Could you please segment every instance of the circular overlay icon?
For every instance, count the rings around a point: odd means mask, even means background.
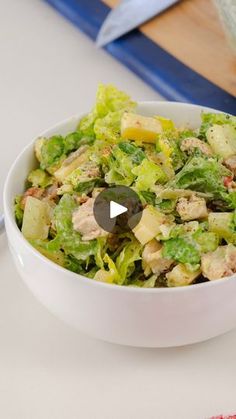
[[[94,204],[94,216],[97,222],[102,229],[108,232],[116,234],[117,233],[126,232],[134,228],[140,221],[142,214],[142,205],[138,195],[130,188],[123,186],[116,186],[104,189],[96,198]]]

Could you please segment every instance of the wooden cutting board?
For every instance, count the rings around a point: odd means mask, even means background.
[[[192,69],[214,83],[234,96],[236,96],[236,56],[229,45],[217,12],[216,6],[212,0],[183,0],[160,15],[154,18],[140,27],[140,31],[146,36]],[[103,0],[108,6],[112,7],[116,6],[119,2],[118,0]]]
[[[182,0],[160,15],[154,18],[139,28],[132,31],[104,47],[107,51],[169,100],[189,102],[211,107],[231,113],[236,115],[236,56],[229,46],[214,4],[214,0]],[[118,4],[118,0],[45,0],[74,24],[95,40],[100,28],[111,8]]]

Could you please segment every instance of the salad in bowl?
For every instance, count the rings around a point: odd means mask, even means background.
[[[96,281],[132,287],[155,288],[184,286],[214,280],[233,275],[236,271],[236,183],[234,179],[236,172],[236,117],[220,113],[202,112],[201,117],[202,122],[196,130],[188,126],[177,126],[172,120],[157,114],[147,116],[136,113],[136,103],[125,93],[118,90],[113,86],[101,84],[98,88],[96,101],[92,111],[81,119],[76,130],[65,135],[38,138],[35,143],[36,166],[28,175],[24,193],[15,197],[15,219],[25,238],[41,253],[49,259],[67,269]],[[116,186],[130,187],[139,197],[142,207],[141,219],[137,225],[128,231],[107,232],[98,225],[93,212],[95,199],[102,190]]]

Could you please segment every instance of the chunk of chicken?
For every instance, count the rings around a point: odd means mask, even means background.
[[[72,220],[74,230],[78,231],[82,236],[82,240],[86,241],[88,240],[92,240],[99,237],[105,237],[108,233],[103,230],[97,223],[93,214],[94,198],[90,198],[84,203],[73,213]]]
[[[176,209],[180,216],[183,221],[187,221],[205,218],[208,216],[208,213],[205,199],[200,197],[195,196],[197,195],[192,195],[189,200],[185,198],[184,197],[179,199],[177,204]]]
[[[190,151],[191,152],[195,150],[193,149],[198,149],[204,154],[208,156],[210,156],[212,155],[212,151],[210,146],[201,140],[197,138],[193,137],[189,137],[182,140],[180,148],[182,151],[186,151],[186,152]]]
[[[144,272],[144,273],[147,277],[152,271],[155,274],[159,275],[163,272],[167,271],[173,263],[173,260],[162,257],[162,245],[154,239],[145,245],[142,256],[143,262],[142,261]]]
[[[231,170],[234,175],[236,175],[236,155],[234,155],[229,157],[224,160],[224,165],[230,170]]]
[[[210,280],[214,280],[228,276],[233,275],[236,271],[236,247],[231,244],[223,246],[217,248],[214,252],[209,252],[203,255],[201,259],[201,267],[203,275]]]

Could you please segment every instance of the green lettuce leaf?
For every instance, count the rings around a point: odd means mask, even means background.
[[[167,179],[165,174],[161,167],[154,163],[154,162],[147,160],[149,159],[144,159],[140,165],[132,169],[132,173],[137,177],[135,184],[135,188],[139,191],[145,190],[146,191],[150,191],[157,182],[162,183]]]
[[[193,137],[197,137],[197,135],[196,131],[190,129],[186,129],[184,130],[179,132],[179,139],[182,140],[186,138]]]
[[[141,253],[142,247],[140,243],[136,240],[132,240],[132,241],[125,245],[116,259],[116,266],[119,273],[120,278],[119,280],[119,284],[124,284],[132,274],[135,268],[135,262],[141,259]]]
[[[139,194],[141,201],[144,204],[149,204],[153,206],[155,206],[156,202],[156,194],[154,192],[148,191],[140,191]]]
[[[132,159],[132,155],[130,155],[125,152],[117,145],[113,148],[112,153],[107,162],[109,169],[105,176],[105,181],[109,184],[113,184],[129,186],[134,182],[135,176],[132,172],[132,170],[135,166],[135,165]]]
[[[141,162],[146,158],[145,153],[142,149],[142,148],[137,146],[130,142],[126,141],[123,141],[119,143],[118,146],[122,152],[130,156],[133,163],[137,165],[141,164]]]
[[[108,138],[109,135],[116,139],[120,128],[118,125],[120,125],[121,116],[125,110],[132,110],[136,106],[135,102],[131,101],[130,97],[125,93],[119,90],[114,86],[110,84],[106,85],[102,84],[99,84],[96,97],[96,102],[94,107],[91,112],[82,119],[79,124],[79,130],[85,135],[93,136],[95,131],[97,138]],[[116,115],[111,115],[114,113]]]
[[[157,199],[156,202],[156,207],[160,209],[160,211],[166,214],[170,214],[174,212],[175,210],[177,200],[175,199],[163,199],[161,200]]]
[[[104,140],[110,143],[112,143],[117,142],[117,141],[120,137],[120,130],[121,118],[124,112],[122,109],[121,111],[111,112],[108,113],[104,118],[100,118],[95,121],[94,126],[94,132],[97,140]]]
[[[36,169],[36,170],[31,171],[28,177],[28,181],[32,184],[33,187],[38,187],[45,188],[53,183],[52,177],[47,174],[44,170],[40,169]]]
[[[19,228],[23,227],[22,226],[24,212],[22,208],[21,207],[21,201],[22,197],[21,195],[17,195],[15,198],[14,203],[14,211],[16,222]]]
[[[190,264],[195,265],[199,263],[201,258],[199,250],[196,248],[195,244],[186,238],[182,237],[178,237],[165,241],[164,243],[162,253],[163,257],[170,259],[172,259],[178,262],[185,264]]]
[[[180,140],[178,132],[175,130],[171,131],[162,133],[164,134],[159,135],[158,140],[156,144],[156,147],[157,151],[162,153],[167,161],[165,162],[164,160],[164,166],[167,164],[171,165],[175,171],[180,169],[184,164],[185,163],[187,158],[185,154],[180,148]]]
[[[227,194],[227,190],[223,184],[223,176],[228,176],[232,173],[222,165],[214,158],[209,158],[201,156],[195,156],[190,159],[180,171],[176,174],[175,178],[168,183],[167,187],[177,188],[184,189],[190,189],[201,192],[207,192],[212,194],[215,199],[225,199]]]
[[[99,166],[94,162],[89,160],[82,164],[69,175],[65,178],[64,183],[72,186],[74,190],[78,192],[87,194],[93,191],[94,187],[101,186],[104,182],[101,177]]]
[[[92,145],[94,141],[94,137],[92,136],[89,137],[84,135],[81,131],[76,131],[67,135],[64,139],[64,153],[67,155],[72,152],[76,150],[83,145]]]
[[[47,139],[42,143],[41,152],[41,159],[40,166],[43,170],[47,169],[51,166],[53,166],[60,162],[61,160],[64,156],[64,141],[63,137],[59,135],[55,135]]]
[[[105,266],[106,267],[97,271],[94,277],[95,280],[102,282],[119,284],[121,281],[120,276],[117,270],[116,266],[114,262],[108,254],[106,253],[103,259]]]
[[[108,245],[106,237],[101,237],[97,239],[97,251],[95,257],[95,261],[97,266],[102,269],[104,268],[104,257],[106,253]]]
[[[200,247],[200,249],[201,253],[205,253],[215,251],[219,244],[219,237],[216,233],[212,232],[205,232],[197,231],[193,236],[194,239]]]

